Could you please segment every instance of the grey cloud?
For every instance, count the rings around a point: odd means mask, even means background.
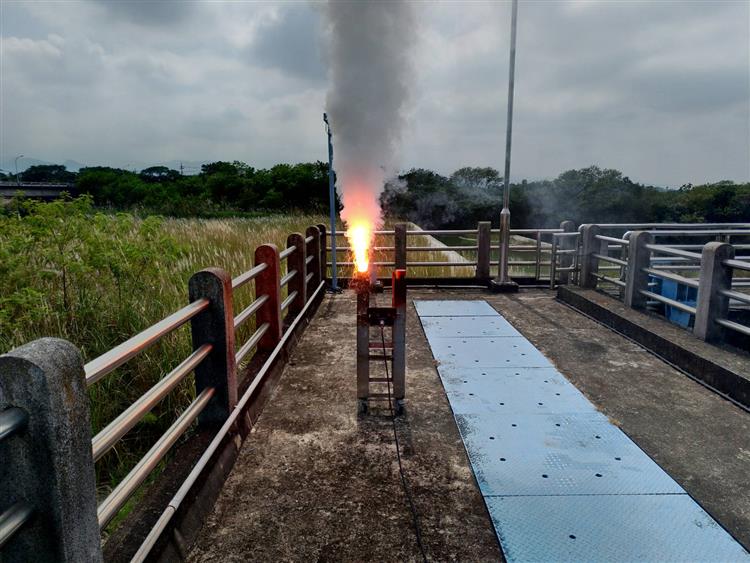
[[[177,23],[189,16],[193,10],[194,2],[179,0],[91,0],[95,3],[107,9],[110,16],[116,18],[121,17],[135,24],[151,26],[157,26]]]
[[[255,64],[265,68],[274,69],[291,76],[318,83],[325,82],[326,72],[321,59],[320,27],[319,14],[310,5],[302,4],[283,8],[278,14],[278,18],[261,26],[248,50],[250,59]]]

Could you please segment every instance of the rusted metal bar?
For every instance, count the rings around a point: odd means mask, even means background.
[[[269,297],[268,295],[260,295],[245,309],[234,318],[234,326],[235,332],[240,327],[265,304]]]
[[[232,285],[233,291],[241,287],[257,277],[266,267],[265,263],[252,268],[246,272],[237,277],[232,280]]]

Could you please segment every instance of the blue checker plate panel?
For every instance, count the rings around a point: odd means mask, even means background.
[[[529,342],[484,301],[414,301],[437,364],[438,370],[477,480],[508,561],[750,561],[750,555],[667,474],[631,440],[602,414]]]

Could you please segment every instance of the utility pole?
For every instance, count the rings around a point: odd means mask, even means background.
[[[25,155],[18,155],[15,159],[15,169],[17,185],[21,186],[20,185],[20,179],[18,169],[18,160],[25,157],[23,156]]]
[[[496,292],[518,292],[518,285],[509,278],[508,267],[510,235],[510,211],[509,207],[511,146],[514,87],[514,78],[516,43],[516,35],[518,0],[512,0],[512,8],[508,91],[506,139],[503,205],[500,217],[500,232],[498,276],[490,282],[490,288]]]
[[[327,113],[324,112],[323,117],[327,133],[328,153],[328,162],[329,166],[328,170],[329,184],[330,225],[331,257],[332,267],[331,290],[335,292],[339,291],[337,283],[337,266],[336,233],[336,209],[334,180],[333,157],[332,132],[330,124],[328,120]],[[326,266],[324,263],[321,268],[325,271]]]

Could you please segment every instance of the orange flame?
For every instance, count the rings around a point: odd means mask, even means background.
[[[347,232],[347,237],[353,252],[354,263],[358,272],[366,272],[369,267],[369,250],[373,232],[372,225],[365,220],[358,220],[353,222]]]

